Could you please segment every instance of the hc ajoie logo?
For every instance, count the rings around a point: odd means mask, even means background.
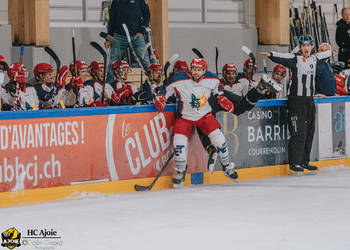
[[[6,247],[9,249],[13,249],[13,248],[21,246],[20,240],[21,238],[21,233],[15,228],[13,227],[8,229],[1,234],[2,242],[1,246]]]

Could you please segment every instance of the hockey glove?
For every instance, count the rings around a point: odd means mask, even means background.
[[[166,100],[165,95],[162,95],[160,94],[156,96],[155,99],[155,105],[156,109],[160,111],[164,111],[165,109],[166,104]]]
[[[15,81],[21,85],[25,84],[26,82],[26,78],[25,74],[21,73],[17,73],[19,74],[17,75],[15,80],[17,80]]]
[[[75,86],[79,88],[80,90],[80,88],[84,88],[84,85],[81,77],[79,76],[77,76],[73,78],[72,81],[73,86]]]
[[[218,96],[218,104],[224,109],[228,112],[233,113],[234,109],[234,106],[232,102],[226,97],[222,95],[220,96]]]
[[[125,99],[130,97],[134,94],[133,93],[132,89],[130,85],[126,85],[122,88],[121,89],[120,98],[123,99]]]

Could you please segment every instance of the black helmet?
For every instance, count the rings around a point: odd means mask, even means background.
[[[300,45],[307,44],[313,44],[313,40],[311,36],[309,35],[303,35],[299,37],[299,43]]]

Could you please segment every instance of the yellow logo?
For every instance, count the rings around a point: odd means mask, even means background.
[[[207,97],[206,99],[204,92],[201,97],[199,99],[199,106],[198,110],[202,108],[207,102]]]
[[[1,234],[2,242],[1,246],[6,247],[10,249],[21,246],[20,240],[21,236],[21,234],[17,229],[13,227],[8,229],[4,232]]]

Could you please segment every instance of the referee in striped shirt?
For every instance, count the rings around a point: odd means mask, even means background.
[[[288,154],[290,169],[296,172],[302,172],[306,169],[312,171],[318,170],[316,169],[318,168],[309,164],[312,145],[315,128],[315,118],[316,108],[314,103],[316,67],[320,61],[332,56],[332,51],[328,50],[320,53],[312,54],[313,44],[313,40],[311,36],[301,36],[299,39],[300,52],[296,53],[259,52],[259,54],[269,57],[273,62],[281,64],[291,70],[292,74],[292,82],[289,91],[287,104],[288,110],[288,126],[291,136],[288,145]]]

